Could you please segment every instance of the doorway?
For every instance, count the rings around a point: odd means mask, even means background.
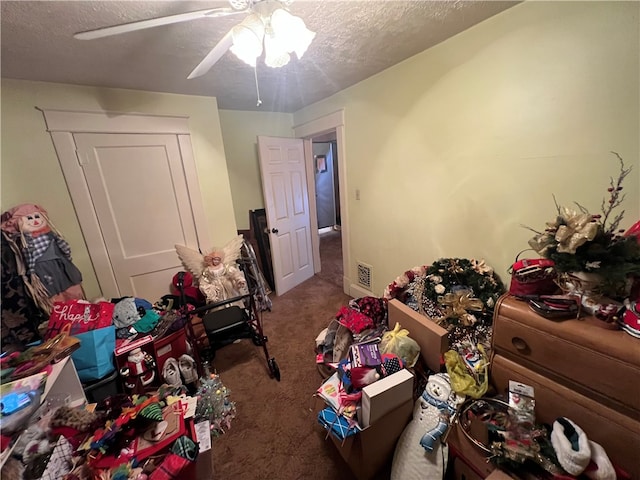
[[[345,132],[344,109],[335,112],[294,127],[294,137],[303,139],[305,143],[305,157],[307,164],[307,178],[312,225],[317,225],[317,219],[315,189],[315,171],[316,167],[313,154],[313,140],[330,138],[335,139],[335,153],[338,160],[334,166],[337,173],[337,193],[340,216],[339,227],[342,264],[342,289],[344,293],[356,297],[362,296],[360,289],[351,283],[350,260],[348,205],[346,168],[347,162],[344,140]],[[314,257],[315,274],[319,274],[323,269],[320,252],[320,236],[317,229],[312,228],[312,246]],[[323,137],[328,134],[331,137]]]
[[[343,268],[339,188],[336,132],[334,131],[312,138],[312,150],[314,155],[315,177],[315,192],[318,236],[319,234],[320,271],[315,274],[323,279],[342,288]]]

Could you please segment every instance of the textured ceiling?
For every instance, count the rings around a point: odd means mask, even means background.
[[[297,0],[290,7],[291,13],[303,18],[308,28],[318,33],[301,61],[295,58],[285,67],[275,70],[258,63],[257,78],[263,105],[256,107],[256,82],[253,69],[228,52],[204,76],[188,81],[186,77],[228,30],[244,18],[244,14],[202,19],[87,41],[73,39],[74,33],[106,26],[213,7],[229,7],[227,1],[13,1],[1,0],[1,72],[3,77],[9,78],[211,96],[217,97],[220,109],[292,112],[329,96],[428,48],[519,2],[443,0],[438,1],[352,0],[319,1]]]

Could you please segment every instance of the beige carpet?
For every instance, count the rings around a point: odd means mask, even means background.
[[[321,270],[317,275],[321,278],[341,288],[343,283],[342,245],[341,231],[331,231],[320,235],[320,248]]]
[[[322,380],[316,368],[314,350],[315,338],[335,314],[349,299],[334,282],[320,276],[316,276],[281,296],[272,295],[273,307],[271,312],[263,312],[264,330],[269,339],[266,346],[279,365],[282,377],[280,382],[270,378],[262,347],[256,347],[249,339],[227,346],[218,351],[214,365],[224,383],[231,391],[231,398],[236,404],[237,418],[233,420],[231,429],[224,435],[213,440],[213,459],[215,472],[212,478],[218,479],[263,480],[345,480],[353,478],[346,464],[339,455],[330,439],[325,439],[325,432],[316,420],[317,413],[325,404],[312,396]]]

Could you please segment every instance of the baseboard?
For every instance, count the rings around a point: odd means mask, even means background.
[[[355,284],[351,284],[349,287],[349,295],[353,298],[359,298],[367,296],[374,296],[372,291],[367,290],[359,285]]]

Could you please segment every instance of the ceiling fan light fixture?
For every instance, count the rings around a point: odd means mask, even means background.
[[[265,48],[265,57],[264,61],[266,65],[272,68],[279,68],[289,63],[290,59],[290,56],[285,44],[277,35],[267,33],[264,40]]]
[[[272,14],[270,18],[270,25],[273,39],[277,41],[279,47],[288,53],[296,53],[298,59],[302,58],[315,36],[317,34],[308,29],[302,19],[293,15],[283,8],[277,8]]]
[[[263,41],[265,30],[264,24],[261,18],[255,14],[250,14],[239,24],[231,29],[233,42],[230,49],[240,60],[251,66],[255,67],[257,58],[261,56],[263,51]]]

